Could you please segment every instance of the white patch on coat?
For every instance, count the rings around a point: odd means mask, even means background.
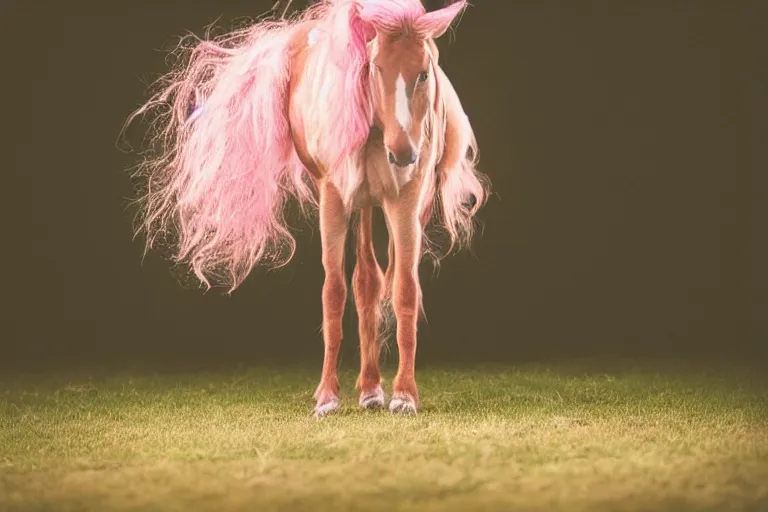
[[[308,46],[312,46],[316,43],[320,36],[320,31],[319,27],[314,27],[308,32],[307,41]]]
[[[411,122],[411,115],[408,95],[407,94],[406,84],[402,74],[399,74],[395,85],[395,110],[396,118],[401,127],[406,131],[409,130]]]

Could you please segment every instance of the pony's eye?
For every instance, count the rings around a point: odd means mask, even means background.
[[[428,77],[428,73],[426,71],[422,71],[418,76],[418,82],[424,82],[426,81]]]

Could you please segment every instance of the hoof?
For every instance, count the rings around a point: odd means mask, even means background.
[[[369,409],[377,409],[385,407],[385,397],[384,392],[381,386],[378,386],[374,389],[360,394],[359,404],[362,408]]]
[[[313,414],[314,418],[321,418],[329,415],[336,412],[340,409],[340,400],[336,397],[332,397],[322,403],[318,403],[314,409]]]
[[[415,401],[408,393],[402,392],[395,392],[393,395],[389,405],[389,408],[392,413],[405,414],[417,414],[417,409]]]

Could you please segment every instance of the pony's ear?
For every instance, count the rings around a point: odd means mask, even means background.
[[[364,15],[364,11],[367,6],[365,0],[357,0],[349,4],[353,7],[351,9],[352,19],[351,24],[356,25],[366,43],[371,43],[377,35],[377,31],[373,22],[369,17]]]
[[[467,7],[467,0],[460,0],[441,9],[423,14],[415,23],[415,28],[417,32],[434,39],[438,38],[446,32],[456,17]]]
[[[363,22],[361,26],[361,32],[364,39],[366,43],[370,43],[374,40],[377,35],[377,31],[375,29],[372,24]]]

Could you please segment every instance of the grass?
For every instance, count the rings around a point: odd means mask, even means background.
[[[139,372],[97,376],[4,377],[0,382],[0,511],[247,511],[302,510],[427,511],[440,510],[611,511],[768,510],[768,384],[758,375],[667,366],[623,365],[569,364],[426,369],[418,374],[424,408],[417,417],[395,417],[385,411],[361,411],[355,406],[354,372],[341,372],[345,407],[339,415],[318,421],[311,417],[311,395],[320,369],[250,369],[225,372],[152,375]]]

